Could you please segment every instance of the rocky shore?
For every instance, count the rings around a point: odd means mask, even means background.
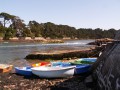
[[[87,75],[87,74],[77,76],[73,76],[68,78],[54,79],[43,79],[39,77],[35,76],[30,77],[17,75],[16,74],[11,72],[12,73],[1,73],[0,76],[0,90],[87,90],[90,88],[86,87],[86,86],[84,82],[84,80]]]
[[[26,42],[29,43],[27,42],[40,43],[64,43],[64,39],[47,39],[41,38],[43,39],[39,38],[41,39],[16,39],[4,40],[0,40],[0,42]]]
[[[97,54],[95,53],[99,51],[96,51],[95,47],[90,47],[92,48],[88,48],[83,50],[69,50],[65,51],[67,50],[62,51],[52,52],[47,53],[35,52],[30,54],[25,57],[25,59],[38,59],[43,60],[48,59],[57,60],[66,59],[64,58],[68,59],[81,58],[93,57],[97,57],[98,56],[98,52]]]
[[[8,73],[0,73],[0,90],[97,90],[95,89],[94,88],[94,84],[91,85],[91,87],[87,87],[84,80],[85,80],[85,79],[89,74],[90,73],[85,73],[81,75],[74,76],[67,78],[51,79],[45,79],[35,76],[35,75],[31,77],[25,76],[23,76],[15,74],[14,69],[12,72]],[[91,48],[86,50],[78,51],[61,52],[55,53],[45,54],[37,52],[32,55],[30,54],[32,56],[26,56],[27,59],[44,59],[49,58],[47,59],[51,58],[54,59],[73,58],[78,57],[76,58],[81,57],[85,57],[96,56],[94,55],[98,56],[98,53],[97,52],[102,50],[104,48],[100,47],[97,47],[99,48]]]
[[[62,50],[64,51],[50,52],[46,53],[36,52],[31,53],[24,58],[26,59],[38,59],[42,60],[47,59],[53,59],[57,60],[60,59],[58,60],[66,58],[68,59],[79,58],[97,57],[98,57],[100,52],[103,52],[106,47],[107,43],[112,43],[113,41],[113,39],[105,38],[103,39],[96,39],[96,41],[89,43],[87,44],[90,45],[95,45],[93,46],[88,47],[90,48],[86,48],[79,50],[66,50],[68,51]]]

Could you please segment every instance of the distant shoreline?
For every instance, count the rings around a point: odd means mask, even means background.
[[[46,39],[36,40],[32,39],[30,40],[21,39],[17,40],[0,40],[0,42],[17,42],[15,43],[20,42],[33,42],[36,43],[34,42],[47,43],[63,43],[64,41],[65,40],[57,39]]]
[[[20,42],[31,42],[36,43],[34,42],[47,43],[64,43],[64,41],[75,40],[95,40],[93,39],[46,39],[42,38],[44,39],[25,39],[27,40],[23,39],[18,39],[4,40],[0,40],[0,42],[17,42],[15,43]]]

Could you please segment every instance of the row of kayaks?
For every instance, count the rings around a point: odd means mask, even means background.
[[[30,65],[32,66],[20,67],[15,67],[15,72],[18,74],[26,76],[32,76],[33,74],[43,78],[56,78],[67,77],[72,76],[78,74],[85,73],[89,71],[89,69],[93,63],[98,59],[96,58],[80,58],[80,59],[68,62],[64,62],[60,61],[56,62],[43,62],[35,64]]]

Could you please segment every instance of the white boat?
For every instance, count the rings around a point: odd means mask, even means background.
[[[37,67],[31,68],[33,74],[37,75],[38,76],[44,78],[42,77],[47,78],[57,78],[66,77],[73,76],[74,75],[74,71],[76,66],[60,67],[48,67],[40,66],[42,67]]]

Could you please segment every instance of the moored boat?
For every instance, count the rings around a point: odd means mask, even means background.
[[[39,62],[41,63],[32,64],[32,67],[36,67],[43,66],[49,64],[49,62]]]
[[[0,73],[3,73],[11,71],[13,67],[13,65],[4,64],[0,64]]]
[[[73,76],[74,74],[74,70],[76,66],[60,67],[46,67],[40,66],[42,67],[37,67],[31,68],[33,74],[37,75],[38,76],[44,78],[42,77],[47,78],[59,78]]]
[[[16,74],[24,75],[25,76],[31,76],[32,75],[32,71],[30,66],[26,66],[28,67],[15,67],[15,70]]]
[[[84,73],[89,72],[89,68],[92,66],[89,64],[76,64],[78,65],[73,65],[75,66],[76,66],[75,69],[74,74],[80,74]],[[51,66],[54,67],[58,67],[56,66],[62,67],[74,66],[71,64],[68,62],[54,62],[54,64],[53,62]]]
[[[89,68],[92,66],[88,64],[82,64],[80,65],[76,65],[75,71],[74,74],[80,74],[84,73],[89,72]]]
[[[75,65],[80,64],[92,64],[98,59],[96,58],[81,58],[77,60],[76,60],[70,63]]]

